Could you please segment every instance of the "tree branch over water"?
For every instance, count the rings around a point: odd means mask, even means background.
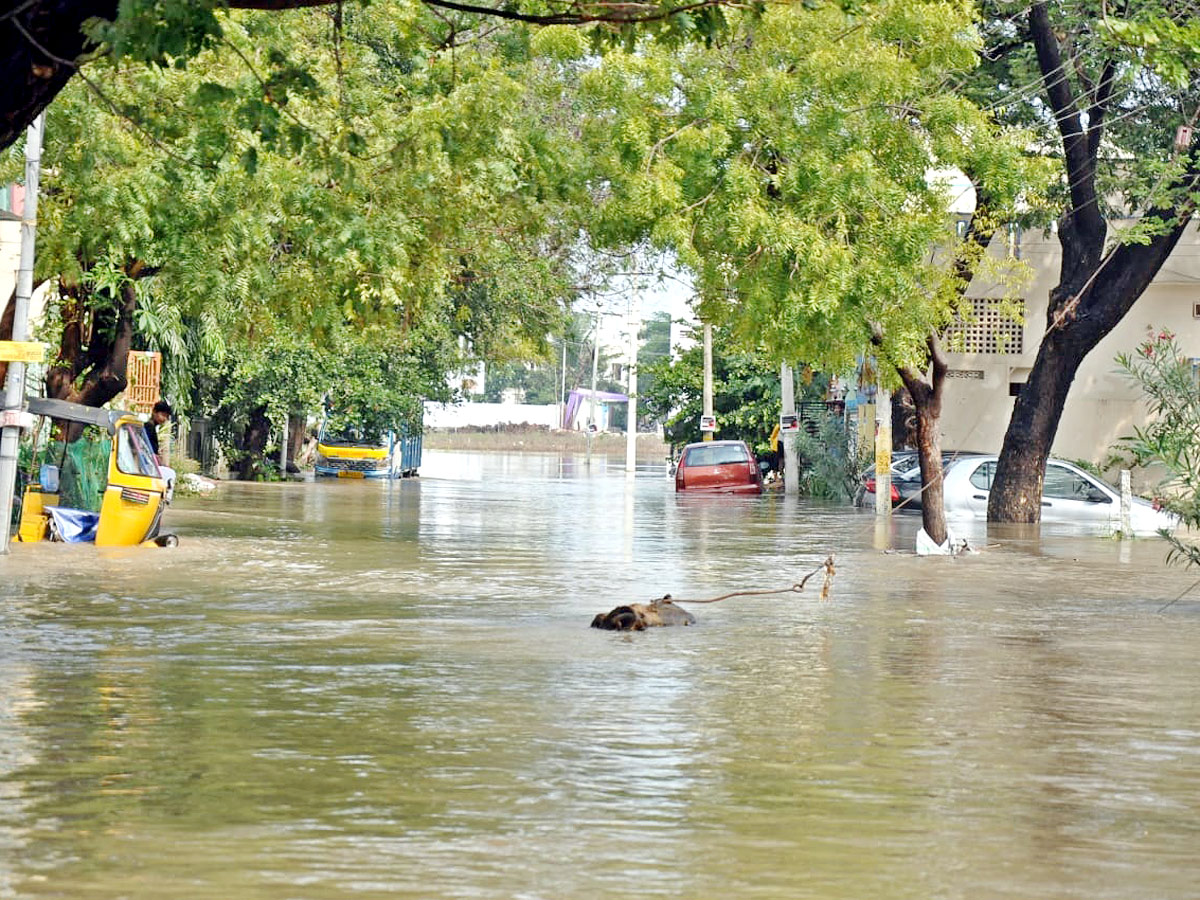
[[[118,15],[118,0],[27,0],[0,14],[0,149],[13,143],[77,72],[87,56],[98,48],[86,32],[96,23],[114,22]],[[557,5],[560,11],[523,11],[519,4],[492,5],[451,0],[421,0],[428,7],[540,26],[606,24],[616,29],[673,22],[688,30],[709,30],[720,17],[720,8],[744,6],[734,0],[698,0],[686,3],[660,2],[592,2],[573,0]],[[192,55],[221,32],[213,13],[223,8],[274,12],[336,5],[340,0],[238,0],[195,2],[188,0],[165,0],[140,20],[135,19],[142,2],[131,3],[134,21],[122,20],[121,27],[129,25],[127,50],[133,57],[156,62]],[[170,27],[160,25],[163,5],[171,8]]]

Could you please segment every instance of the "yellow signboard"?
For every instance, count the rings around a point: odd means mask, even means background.
[[[17,341],[0,341],[0,361],[30,363],[39,363],[44,361],[47,345],[41,342]]]

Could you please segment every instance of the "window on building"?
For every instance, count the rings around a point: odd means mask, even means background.
[[[956,352],[972,354],[1018,355],[1023,353],[1023,325],[1024,301],[1011,301],[977,298],[966,301],[967,306],[960,315],[958,322],[948,329],[946,335],[947,349]]]

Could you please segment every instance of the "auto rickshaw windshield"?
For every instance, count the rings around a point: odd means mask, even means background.
[[[121,473],[159,478],[161,476],[157,461],[146,439],[143,426],[131,423],[119,426],[117,433],[117,467]]]

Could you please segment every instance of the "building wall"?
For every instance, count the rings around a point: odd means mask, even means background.
[[[19,265],[20,243],[20,222],[7,218],[0,218],[0,305],[6,303],[15,289]]]
[[[20,184],[0,185],[0,310],[15,292],[20,260],[21,227],[20,218],[24,208],[24,189]],[[44,314],[46,286],[35,287],[33,295],[30,299],[29,316],[30,324],[39,321]]]
[[[560,405],[479,403],[449,404],[426,402],[424,409],[424,427],[432,429],[475,427],[490,427],[525,424],[553,428],[558,427],[561,411]]]
[[[1084,359],[1069,394],[1052,452],[1057,457],[1102,462],[1118,439],[1131,433],[1134,426],[1145,422],[1146,410],[1137,388],[1117,371],[1115,356],[1131,352],[1151,333],[1166,328],[1175,333],[1184,354],[1200,358],[1200,318],[1195,317],[1195,306],[1200,303],[1200,236],[1194,226],[1186,233],[1157,277],[1123,321]],[[946,383],[943,414],[943,446],[949,449],[999,451],[1014,403],[1009,385],[1025,382],[1045,329],[1048,293],[1058,281],[1060,250],[1057,235],[1035,231],[1022,234],[1018,253],[1030,268],[1031,278],[1021,292],[1027,303],[1020,353],[949,353],[951,376]],[[1001,295],[998,285],[975,284],[970,293],[981,297]]]

